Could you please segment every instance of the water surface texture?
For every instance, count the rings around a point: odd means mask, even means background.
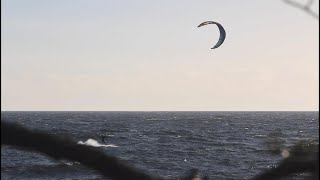
[[[199,169],[200,175],[208,175],[210,179],[248,179],[263,171],[275,165],[282,159],[281,155],[272,154],[268,145],[270,134],[275,134],[284,141],[284,146],[289,146],[303,139],[318,139],[319,133],[319,112],[314,112],[1,112],[2,120],[16,122],[26,127],[46,131],[51,134],[64,135],[80,143],[93,146],[102,150],[107,154],[118,157],[146,172],[168,178],[177,177],[183,175],[189,170],[194,168]],[[38,153],[19,150],[7,146],[1,148],[1,179],[102,179],[102,177],[94,171],[86,168],[75,162],[53,160]]]

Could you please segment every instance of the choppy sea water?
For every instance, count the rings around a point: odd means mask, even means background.
[[[284,146],[289,146],[303,139],[318,139],[319,133],[319,112],[314,112],[1,112],[1,119],[16,122],[26,127],[46,131],[51,134],[64,135],[79,143],[93,146],[102,150],[107,154],[118,157],[146,172],[168,178],[177,177],[183,175],[189,170],[194,168],[199,170],[200,175],[206,175],[211,179],[249,179],[261,172],[274,166],[282,159],[282,155],[275,155],[271,153],[267,142],[270,138],[270,134],[276,133],[284,142]],[[11,147],[3,146],[1,150],[1,179],[103,179],[98,173],[82,166],[78,162],[62,161],[56,161],[35,152],[22,151]]]

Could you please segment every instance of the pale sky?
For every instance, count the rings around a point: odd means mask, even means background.
[[[319,33],[318,29],[319,21],[300,10],[287,5],[280,0],[202,0],[198,1],[182,0],[163,0],[159,1],[139,0],[112,1],[108,0],[3,0],[1,22],[1,111],[16,110],[52,111],[56,110],[103,111],[203,111],[300,110],[318,110],[319,106]],[[214,50],[209,49],[216,43],[219,35],[218,28],[214,25],[197,28],[200,23],[207,20],[220,22],[225,28],[227,36],[223,45]],[[313,8],[319,7],[318,2]]]

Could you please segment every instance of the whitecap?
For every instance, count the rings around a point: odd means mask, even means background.
[[[258,135],[253,135],[256,137],[266,137],[268,135],[256,134]]]
[[[78,144],[90,146],[97,147],[118,147],[118,146],[111,144],[106,144],[108,145],[104,144],[101,144],[95,140],[93,139],[88,139],[87,141],[83,142],[84,141],[79,141]]]

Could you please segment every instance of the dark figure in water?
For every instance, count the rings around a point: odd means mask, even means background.
[[[104,143],[108,142],[106,140],[106,136],[104,135],[100,135],[101,139],[102,142]]]

